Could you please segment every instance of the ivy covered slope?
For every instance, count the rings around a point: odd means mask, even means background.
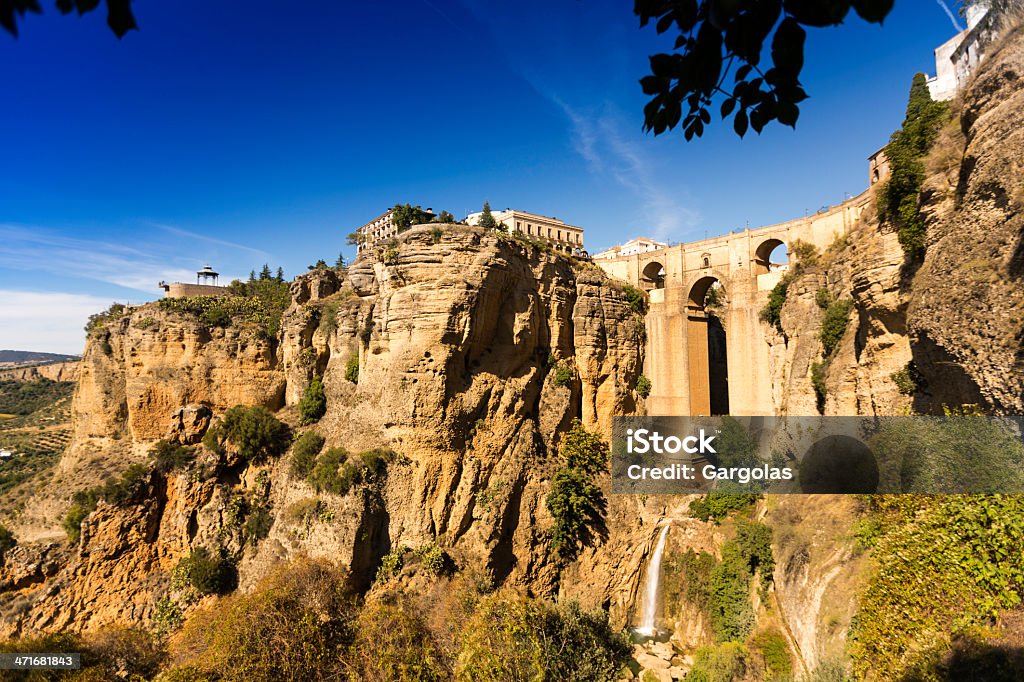
[[[92,319],[75,406],[75,438],[45,487],[18,518],[2,520],[14,539],[0,566],[0,635],[42,630],[75,632],[125,623],[157,634],[176,630],[220,597],[250,590],[281,565],[307,557],[329,559],[346,590],[360,598],[387,585],[428,593],[464,575],[478,576],[482,598],[495,588],[515,588],[551,598],[559,593],[566,570],[585,559],[623,574],[567,582],[583,610],[543,603],[494,602],[513,620],[537,613],[537,664],[561,667],[544,648],[552,635],[606,638],[611,631],[589,612],[608,600],[610,586],[632,578],[638,567],[600,557],[600,552],[634,546],[634,517],[606,499],[607,443],[612,415],[635,411],[643,349],[642,320],[622,289],[593,266],[550,252],[537,244],[477,228],[433,225],[409,230],[392,244],[348,267],[316,267],[289,284],[267,275],[233,287],[229,298],[171,299],[129,309],[115,308]],[[609,660],[617,661],[623,647],[612,637]],[[617,629],[627,615],[621,610],[612,614]]]

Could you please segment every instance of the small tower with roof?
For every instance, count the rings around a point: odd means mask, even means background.
[[[218,286],[218,281],[219,273],[213,270],[209,264],[206,264],[202,270],[197,271],[197,285]]]

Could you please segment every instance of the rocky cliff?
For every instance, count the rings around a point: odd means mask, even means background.
[[[765,336],[772,348],[772,371],[780,413],[789,414],[862,414],[941,413],[944,405],[976,404],[1002,414],[1019,414],[1024,408],[1024,255],[1024,136],[1018,124],[1024,104],[1024,41],[1018,26],[991,52],[960,100],[952,103],[952,116],[924,163],[927,172],[919,203],[926,228],[926,250],[922,261],[905,256],[893,227],[868,210],[848,238],[799,269],[790,286],[781,317],[782,333],[768,327]],[[835,298],[853,300],[847,331],[826,363],[819,336],[824,312],[816,302],[816,293],[824,288]],[[812,383],[812,364],[822,363],[824,397],[821,401]],[[900,372],[912,381],[899,383]]]
[[[550,521],[543,503],[551,473],[558,467],[557,441],[577,414],[588,427],[609,434],[612,415],[636,411],[635,383],[642,364],[643,338],[620,289],[595,267],[550,254],[536,246],[476,229],[448,225],[443,231],[427,227],[410,230],[383,257],[360,260],[346,274],[319,269],[297,279],[276,339],[241,321],[221,327],[154,304],[132,309],[90,334],[75,400],[75,438],[60,464],[49,493],[39,494],[22,514],[18,537],[44,541],[62,534],[55,524],[73,491],[140,461],[159,438],[195,443],[210,421],[235,404],[266,406],[295,426],[296,404],[314,374],[322,376],[329,409],[314,429],[332,446],[354,452],[388,446],[400,456],[381,483],[347,495],[322,495],[333,521],[302,529],[284,513],[295,503],[316,495],[307,482],[291,477],[286,459],[252,467],[207,453],[209,475],[150,473],[143,492],[118,507],[104,502],[83,522],[81,539],[62,566],[48,559],[57,549],[44,543],[17,548],[0,575],[5,590],[3,631],[85,629],[115,622],[147,623],[168,587],[168,571],[194,546],[226,546],[236,552],[242,588],[258,579],[270,564],[299,555],[324,556],[350,567],[355,583],[367,587],[382,555],[400,546],[419,547],[439,539],[460,562],[489,569],[495,580],[543,594],[555,591],[559,579],[545,537]],[[265,540],[247,543],[230,519],[232,499],[266,485],[273,524]]]

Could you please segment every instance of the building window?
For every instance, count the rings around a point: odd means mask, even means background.
[[[704,256],[703,261],[703,266],[704,268],[708,268],[710,267],[709,258]]]
[[[550,239],[552,236],[552,229],[549,227],[547,230],[547,237]]]
[[[521,231],[522,229],[522,225],[520,221],[516,221],[516,226],[517,230]]]

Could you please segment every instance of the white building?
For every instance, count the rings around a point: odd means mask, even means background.
[[[357,255],[381,242],[397,237],[399,231],[393,220],[394,208],[389,208],[386,212],[355,230],[361,238],[357,245]],[[432,219],[434,215],[431,207],[423,211]]]
[[[935,49],[936,75],[928,79],[927,83],[933,100],[940,101],[952,100],[962,90],[980,62],[984,57],[985,51],[998,36],[999,30],[999,16],[978,4],[971,4],[966,9],[967,28]]]
[[[519,232],[528,237],[549,242],[556,250],[578,256],[585,255],[583,236],[584,231],[581,227],[569,225],[556,218],[507,208],[501,211],[492,211],[492,216],[496,222],[504,224],[510,233]],[[464,222],[469,225],[478,225],[483,213],[478,211],[467,216]]]
[[[669,244],[643,237],[639,237],[631,240],[621,245],[614,246],[593,256],[595,260],[604,259],[610,259],[638,254],[668,248]]]

